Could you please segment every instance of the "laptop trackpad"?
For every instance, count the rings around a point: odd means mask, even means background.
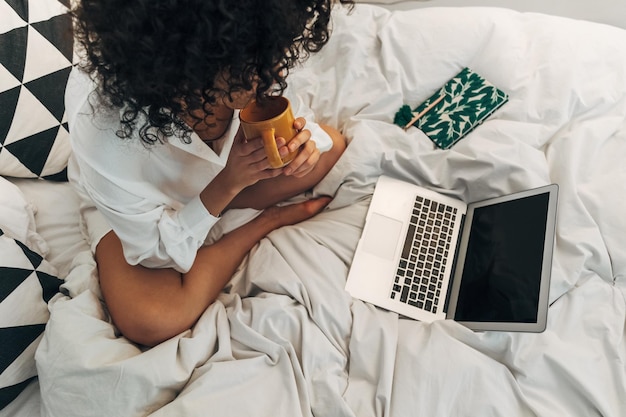
[[[363,250],[369,253],[388,260],[393,260],[396,248],[400,239],[400,235],[402,228],[402,222],[374,212],[371,214],[364,237],[363,244]]]

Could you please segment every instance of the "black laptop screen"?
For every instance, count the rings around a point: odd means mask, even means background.
[[[545,193],[503,203],[476,208],[474,212],[455,316],[456,321],[474,321],[534,323],[537,318],[549,196]]]

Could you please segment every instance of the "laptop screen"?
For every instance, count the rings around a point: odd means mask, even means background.
[[[474,212],[454,319],[458,321],[477,322],[509,322],[532,323],[536,322],[538,309],[548,209],[549,193],[531,196],[476,208]]]

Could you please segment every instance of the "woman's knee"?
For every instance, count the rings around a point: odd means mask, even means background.
[[[345,150],[347,146],[347,141],[344,135],[338,130],[330,126],[326,125],[321,125],[322,129],[328,133],[331,138],[333,142],[333,146],[327,153],[329,157],[333,160],[333,166],[341,156]]]
[[[100,242],[97,246],[95,255],[98,269],[100,287],[109,313],[118,330],[127,338],[134,342],[146,345],[153,345],[174,335],[188,328],[189,323],[176,320],[177,316],[175,306],[170,302],[177,297],[180,286],[181,274],[172,269],[150,269],[136,265],[129,265],[125,260],[121,243],[114,233],[110,232]]]

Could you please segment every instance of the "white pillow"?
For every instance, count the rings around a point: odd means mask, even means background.
[[[34,216],[36,208],[27,202],[24,195],[18,187],[2,177],[0,177],[0,227],[4,232],[8,236],[24,243],[30,249],[44,257],[48,254],[48,246],[44,240],[36,231],[36,226]]]

